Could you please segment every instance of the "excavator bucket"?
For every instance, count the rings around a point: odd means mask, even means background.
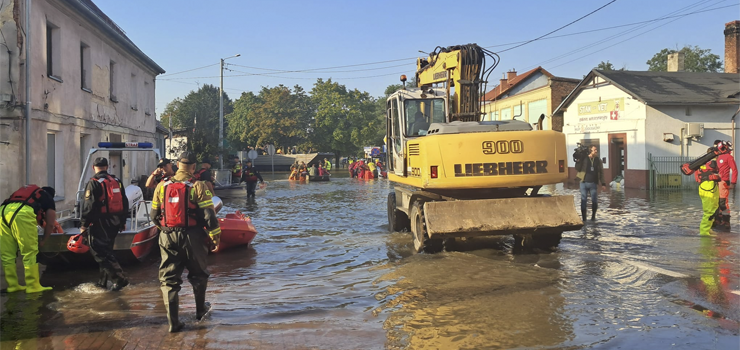
[[[549,197],[529,197],[494,199],[426,202],[424,206],[426,228],[430,238],[444,238],[520,234],[530,234],[534,236],[538,234],[559,233],[565,231],[578,230],[583,226],[583,222],[575,210],[574,197],[570,195]]]

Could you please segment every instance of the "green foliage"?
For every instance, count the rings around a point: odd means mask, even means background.
[[[377,123],[378,116],[376,100],[367,93],[356,90],[349,90],[343,85],[328,80],[318,79],[311,91],[311,95],[315,109],[314,122],[312,126],[312,139],[319,149],[332,151],[338,159],[341,155],[353,154],[369,143],[376,141],[377,130],[383,127]]]
[[[192,91],[183,99],[175,99],[167,105],[162,115],[161,121],[165,126],[169,126],[169,120],[171,116],[174,129],[186,129],[185,133],[188,138],[188,148],[197,154],[199,159],[208,158],[221,153],[218,146],[219,134],[219,90],[216,86],[205,84],[196,91]],[[224,92],[224,115],[232,112],[232,102]],[[225,121],[224,130],[228,130],[228,126]]]
[[[688,45],[679,50],[668,49],[664,49],[654,55],[651,59],[647,61],[649,71],[667,71],[667,63],[668,55],[673,53],[680,52],[684,52],[684,70],[688,72],[722,72],[723,68],[723,64],[718,55],[712,54],[710,49],[702,49],[697,46],[692,46]]]
[[[619,69],[615,69],[613,64],[607,60],[606,62],[602,61],[594,68],[596,69],[604,71],[613,71],[615,70],[622,71],[626,70],[626,66],[623,66],[623,67]]]

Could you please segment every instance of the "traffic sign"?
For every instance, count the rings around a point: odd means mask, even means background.
[[[276,151],[275,146],[271,144],[270,143],[267,147],[267,154],[271,156],[275,155]]]
[[[250,150],[248,153],[248,158],[252,160],[256,159],[258,156],[257,152],[254,150]]]

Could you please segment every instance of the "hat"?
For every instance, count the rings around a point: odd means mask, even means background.
[[[161,159],[157,166],[157,168],[160,168],[166,166],[166,165],[171,163],[172,162],[168,159],[165,158]]]
[[[180,155],[179,159],[179,162],[185,164],[194,164],[197,162],[195,154],[191,152],[184,152]]]
[[[42,187],[42,190],[48,193],[51,197],[55,197],[55,189],[53,187],[45,186],[46,187]]]
[[[199,163],[204,164],[208,164],[210,165],[211,163],[209,159],[207,158],[205,158]]]
[[[108,166],[108,162],[106,158],[102,157],[99,157],[94,160],[93,165],[99,167]]]

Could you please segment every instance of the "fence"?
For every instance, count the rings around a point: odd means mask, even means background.
[[[693,176],[687,176],[682,174],[680,170],[681,165],[695,159],[690,157],[672,156],[654,157],[650,154],[648,154],[650,189],[667,190],[696,190],[698,185]]]

